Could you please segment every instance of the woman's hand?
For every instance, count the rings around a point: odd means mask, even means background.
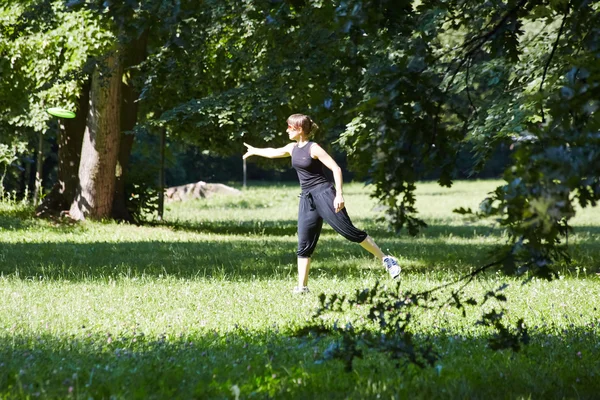
[[[337,213],[342,210],[345,206],[345,202],[343,196],[340,194],[336,194],[333,205],[336,213]]]
[[[247,150],[245,154],[243,155],[243,159],[245,159],[251,156],[256,155],[255,149],[256,148],[252,146],[247,144],[248,143],[243,143],[247,148]]]

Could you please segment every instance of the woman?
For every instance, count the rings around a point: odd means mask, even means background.
[[[335,230],[348,240],[359,243],[365,249],[381,260],[392,278],[397,278],[401,270],[397,260],[391,256],[386,256],[367,233],[356,228],[352,223],[346,211],[342,188],[342,173],[341,169],[328,153],[317,144],[309,140],[318,127],[308,116],[301,114],[292,114],[287,121],[287,132],[292,143],[280,148],[257,148],[244,143],[247,148],[244,159],[254,155],[270,158],[292,157],[292,165],[297,171],[302,191],[299,207],[298,222],[298,286],[294,289],[294,293],[305,293],[309,292],[307,285],[311,256],[317,244],[324,219]],[[328,168],[333,172],[335,188],[325,174],[324,167]]]

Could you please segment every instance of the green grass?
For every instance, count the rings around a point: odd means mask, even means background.
[[[111,223],[58,224],[31,218],[23,206],[0,204],[0,398],[234,398],[238,388],[241,398],[595,398],[600,390],[600,312],[597,304],[600,297],[600,247],[596,239],[600,230],[600,217],[595,209],[582,210],[573,222],[576,232],[569,239],[574,263],[559,266],[560,278],[551,282],[535,280],[523,287],[520,280],[491,271],[467,288],[468,295],[478,296],[508,281],[507,319],[512,323],[522,317],[529,328],[532,342],[519,353],[489,350],[485,342],[491,331],[474,324],[482,312],[496,305],[490,302],[483,309],[469,308],[467,318],[451,306],[418,313],[413,328],[418,337],[431,339],[442,357],[434,368],[423,369],[407,366],[396,369],[388,359],[372,353],[357,361],[353,372],[347,374],[339,361],[320,362],[325,343],[290,338],[290,332],[310,319],[320,292],[350,294],[378,281],[392,285],[377,262],[356,244],[348,242],[326,227],[314,257],[309,284],[312,294],[298,297],[290,292],[296,281],[296,222],[298,186],[288,185],[250,187],[237,197],[219,197],[168,205],[164,223],[143,227]],[[402,287],[412,290],[428,289],[450,281],[491,260],[489,252],[506,239],[503,231],[491,221],[469,221],[450,211],[458,207],[475,207],[499,182],[459,182],[449,191],[429,182],[418,186],[418,209],[430,227],[419,236],[395,235],[375,220],[380,215],[366,188],[358,184],[345,185],[345,201],[355,225],[368,231],[382,248],[398,256],[403,264]]]

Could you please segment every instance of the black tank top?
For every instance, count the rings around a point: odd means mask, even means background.
[[[311,158],[310,149],[314,142],[309,142],[301,148],[295,145],[292,151],[292,166],[296,169],[302,190],[309,190],[325,183],[331,183],[327,177],[325,171],[325,166],[320,160]]]

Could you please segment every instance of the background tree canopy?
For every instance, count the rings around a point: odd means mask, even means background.
[[[558,246],[577,207],[594,206],[600,195],[599,168],[599,105],[600,7],[597,2],[580,0],[432,1],[343,0],[333,1],[284,0],[229,1],[68,1],[33,0],[0,6],[0,74],[0,126],[3,144],[15,146],[15,140],[29,141],[28,134],[47,129],[49,118],[43,111],[48,104],[77,108],[85,82],[115,52],[123,61],[123,97],[128,108],[121,107],[121,115],[135,115],[135,120],[121,123],[120,164],[127,173],[131,149],[122,142],[135,133],[138,146],[163,129],[171,142],[189,143],[210,154],[229,155],[240,154],[243,141],[271,146],[283,145],[285,118],[295,111],[309,114],[323,126],[321,140],[345,151],[354,172],[373,185],[373,195],[387,207],[387,219],[397,230],[405,226],[413,234],[423,225],[414,206],[415,182],[436,172],[441,186],[449,186],[460,171],[461,154],[472,150],[476,173],[498,148],[511,148],[511,158],[504,174],[506,184],[489,195],[475,215],[494,218],[511,233],[509,245],[500,260],[507,270],[523,272],[530,269],[548,275],[551,262],[566,254]]]

